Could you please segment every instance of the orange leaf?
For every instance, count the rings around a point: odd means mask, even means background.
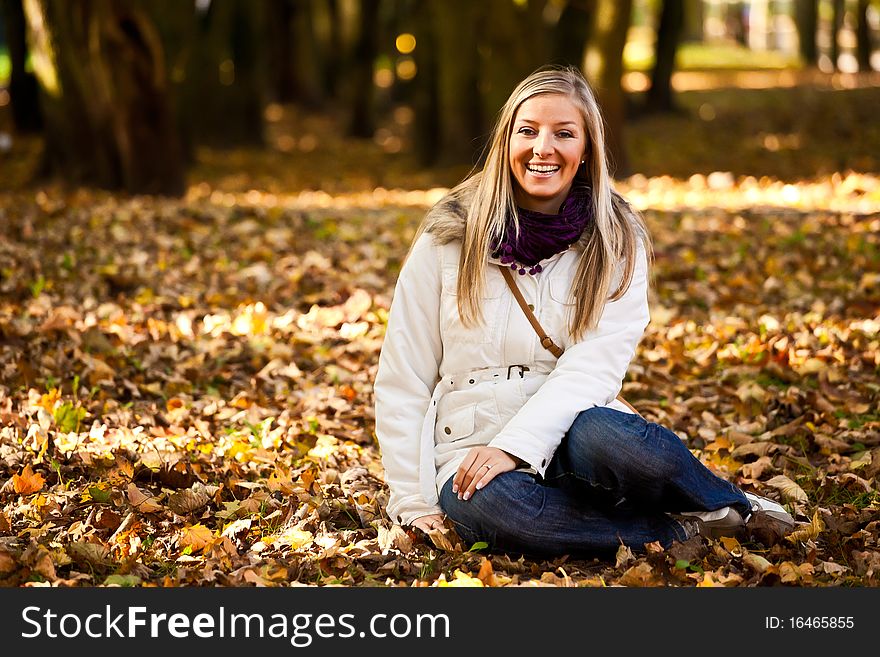
[[[200,551],[214,539],[213,531],[200,523],[195,525],[186,527],[182,530],[180,541],[180,545],[184,547],[190,546],[194,552]]]
[[[43,488],[44,480],[42,476],[38,473],[33,472],[30,465],[27,465],[20,475],[13,475],[13,487],[15,491],[20,494],[25,495],[37,492]]]
[[[482,581],[485,586],[495,586],[495,577],[491,561],[484,557],[477,576],[480,581]]]

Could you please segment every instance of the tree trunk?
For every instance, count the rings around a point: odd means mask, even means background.
[[[2,14],[5,22],[7,42],[11,66],[9,86],[13,123],[15,130],[20,133],[30,133],[37,132],[43,127],[39,103],[39,90],[36,77],[24,69],[27,55],[26,26],[21,0],[2,0]]]
[[[429,3],[435,39],[437,62],[437,93],[438,107],[436,128],[438,132],[436,163],[442,165],[473,163],[477,160],[482,127],[478,81],[478,68],[475,64],[478,60],[476,18],[479,7],[470,0],[449,0],[443,3]]]
[[[268,55],[267,68],[269,76],[269,92],[272,99],[281,103],[291,102],[297,99],[297,93],[295,76],[294,61],[293,19],[296,8],[292,0],[270,0],[266,7],[267,13],[267,44]]]
[[[293,100],[302,107],[314,110],[322,108],[327,94],[324,88],[322,67],[327,56],[337,56],[320,47],[315,27],[315,3],[311,1],[294,0],[291,6],[292,12],[292,28],[293,32],[292,55]]]
[[[433,15],[428,3],[418,2],[413,5],[412,13],[413,31],[417,45],[413,55],[418,70],[411,87],[414,112],[413,141],[418,160],[421,165],[427,167],[436,164],[439,147],[439,123],[438,72],[437,49],[433,23]]]
[[[565,5],[554,29],[551,41],[552,47],[552,62],[559,64],[580,67],[584,60],[586,46],[588,42],[595,9],[596,0],[569,0]]]
[[[858,0],[857,14],[857,60],[860,71],[872,71],[871,58],[873,50],[871,39],[871,30],[868,17],[869,0]]]
[[[651,85],[647,93],[646,102],[646,109],[650,112],[661,112],[672,111],[674,107],[672,92],[671,79],[675,64],[675,59],[683,24],[684,14],[683,0],[663,0],[658,23],[655,51],[655,64],[652,72]]]
[[[548,61],[550,29],[544,26],[543,17],[546,0],[531,0],[528,4],[518,5],[508,0],[484,0],[480,5],[482,10],[479,19],[479,87],[481,99],[481,115],[485,121],[495,117],[517,84],[539,67]],[[486,136],[491,126],[483,122],[480,133]]]
[[[626,42],[632,7],[632,0],[600,0],[597,4],[596,20],[592,31],[584,68],[597,93],[603,112],[607,129],[606,133],[607,151],[612,167],[620,177],[629,174],[629,165],[624,141],[625,97],[621,82],[623,67],[622,53]]]
[[[840,41],[839,43],[840,32],[842,28],[845,14],[845,0],[833,0],[833,8],[831,34],[830,45],[831,43],[831,51],[830,55],[834,69],[837,70],[839,65],[840,49]]]
[[[44,0],[25,0],[24,6],[35,70],[39,83],[46,127],[45,159],[49,170],[70,181],[138,193],[181,194],[185,188],[181,151],[169,103],[163,50],[157,30],[136,5],[116,0],[83,0],[73,3]]]
[[[684,0],[684,20],[683,31],[684,29],[683,41],[692,42],[702,42],[704,38],[703,19],[703,0]]]
[[[379,0],[360,0],[360,11],[359,30],[353,50],[353,58],[350,72],[351,80],[351,94],[348,105],[351,109],[348,130],[350,137],[371,138],[375,130],[374,103],[373,65],[378,51],[379,7]]]
[[[816,39],[818,24],[818,0],[801,0],[795,3],[795,16],[799,42],[799,52],[804,64],[813,67],[818,64],[818,52]]]

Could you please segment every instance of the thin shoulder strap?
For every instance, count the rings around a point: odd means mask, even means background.
[[[554,342],[545,332],[525,300],[514,279],[510,268],[498,265],[505,280],[512,292],[520,307],[535,331],[538,335],[542,346],[558,358],[564,353],[564,349],[554,343]]]
[[[564,353],[564,349],[554,343],[552,339],[545,332],[532,311],[529,307],[516,283],[510,268],[500,265],[498,265],[505,280],[523,312],[539,337],[542,346],[558,358]],[[618,395],[616,398],[629,408],[635,415],[640,415],[637,409],[624,399],[622,395]]]

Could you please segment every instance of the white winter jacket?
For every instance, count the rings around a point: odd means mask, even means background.
[[[543,476],[556,448],[580,411],[599,405],[630,412],[616,397],[649,319],[647,296],[647,257],[641,247],[631,284],[622,298],[606,304],[597,328],[575,343],[568,334],[568,314],[574,306],[569,294],[582,244],[541,262],[544,271],[534,276],[516,276],[518,286],[548,335],[566,351],[558,360],[544,349],[491,258],[482,305],[485,322],[481,327],[464,328],[457,312],[456,288],[467,198],[447,196],[428,213],[428,228],[414,245],[403,266],[396,285],[374,386],[376,429],[390,495],[387,512],[394,521],[407,525],[418,517],[441,512],[437,493],[473,446],[488,445],[499,448],[529,464],[528,470]]]

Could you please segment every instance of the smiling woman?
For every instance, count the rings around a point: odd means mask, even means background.
[[[456,187],[429,212],[416,236],[396,286],[375,383],[376,425],[390,496],[387,511],[394,521],[430,531],[449,519],[465,541],[485,541],[494,549],[549,556],[615,551],[622,542],[636,550],[656,541],[665,546],[698,535],[734,534],[744,530],[748,520],[762,516],[776,523],[780,533],[792,529],[795,522],[779,504],[746,493],[709,471],[671,430],[647,421],[616,396],[649,319],[647,296],[650,239],[641,216],[613,189],[606,162],[603,121],[591,89],[576,68],[538,70],[518,85],[502,108],[489,144],[485,167]]]

